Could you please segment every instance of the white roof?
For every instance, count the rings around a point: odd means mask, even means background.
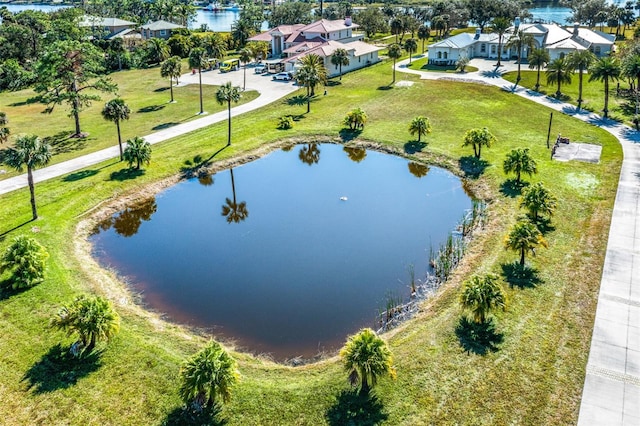
[[[570,39],[562,40],[554,44],[544,46],[548,49],[557,49],[580,50],[586,50],[587,48],[574,39]]]
[[[128,21],[116,18],[107,18],[85,15],[79,25],[83,27],[95,27],[99,26],[104,27],[129,26],[133,26],[138,25],[134,22]]]
[[[151,22],[141,26],[141,28],[152,31],[165,30],[171,30],[181,28],[185,28],[184,26],[178,25],[167,21],[159,20],[160,21]]]
[[[610,45],[614,44],[615,39],[615,35],[611,34],[606,34],[599,31],[596,31],[584,28],[578,28],[578,36],[586,41],[590,43],[599,44],[605,44]]]
[[[321,19],[305,26],[299,29],[300,32],[323,33],[327,33],[352,28],[352,29],[359,28],[359,25],[355,24],[347,25],[345,24],[345,20],[331,20]]]
[[[454,36],[448,38],[436,43],[430,45],[429,48],[436,47],[461,48],[469,46],[477,42],[490,42],[495,41],[499,38],[497,34],[480,34],[476,39],[476,34],[466,33],[461,33]]]

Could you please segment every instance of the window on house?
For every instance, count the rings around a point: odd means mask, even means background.
[[[492,45],[491,48],[491,52],[492,54],[496,54],[496,52],[497,50],[495,45]]]
[[[166,30],[160,30],[160,36],[166,36]]]
[[[448,52],[444,52],[444,59],[448,59]]]
[[[443,58],[442,57],[442,52],[438,52],[437,57],[439,59]]]
[[[485,53],[486,51],[486,44],[481,44],[481,53]]]
[[[358,57],[359,64],[361,61],[361,57]]]
[[[559,57],[560,59],[564,59],[565,57],[565,53],[561,52],[563,53],[560,53]]]
[[[596,55],[600,55],[601,53],[601,46],[596,46],[595,49],[595,53]]]

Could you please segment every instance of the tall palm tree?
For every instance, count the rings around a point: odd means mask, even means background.
[[[520,207],[525,208],[528,212],[528,214],[534,223],[538,221],[540,215],[553,215],[557,206],[557,199],[540,181],[524,190],[520,202]]]
[[[213,33],[203,38],[201,47],[205,48],[207,53],[210,58],[222,59],[226,55],[227,51],[227,44],[226,42],[219,33]]]
[[[20,235],[14,239],[0,258],[0,274],[6,271],[10,271],[12,278],[11,288],[15,290],[30,287],[44,280],[45,273],[46,261],[49,255],[45,248],[34,239],[23,235]]]
[[[39,167],[46,166],[49,162],[51,158],[51,148],[49,144],[41,141],[36,135],[20,135],[17,139],[14,147],[8,149],[4,162],[9,166],[21,172],[24,166],[26,166],[32,211],[32,219],[34,220],[38,218],[35,196],[35,191],[33,175],[33,170]]]
[[[162,63],[161,70],[161,76],[170,79],[170,85],[171,103],[174,103],[173,82],[175,78],[175,84],[178,84],[178,80],[181,74],[181,58],[177,56],[173,56]]]
[[[346,49],[341,48],[336,49],[331,57],[331,63],[339,67],[339,78],[341,81],[342,73],[342,66],[348,66],[350,62],[349,58],[349,54]]]
[[[205,48],[197,47],[192,49],[189,55],[188,61],[189,61],[189,67],[198,69],[199,81],[200,107],[200,114],[204,114],[203,106],[202,83],[202,69],[208,65],[208,57]]]
[[[505,174],[513,173],[516,174],[516,184],[521,184],[521,174],[527,174],[531,176],[537,172],[537,163],[529,153],[529,148],[515,148],[508,153],[503,163],[503,170]]]
[[[90,353],[94,348],[97,342],[103,340],[108,340],[115,336],[119,330],[120,318],[109,301],[99,296],[93,298],[89,298],[83,295],[78,297],[68,306],[63,306],[54,317],[51,322],[52,325],[65,331],[70,335],[76,332],[79,336],[79,340],[73,349],[79,347],[79,353]]]
[[[232,186],[233,200],[226,198],[226,204],[222,206],[222,215],[226,217],[228,223],[238,223],[245,220],[248,216],[248,211],[246,207],[246,202],[242,201],[243,202],[238,203],[236,199],[235,183],[234,180],[233,167],[230,170]]]
[[[578,103],[578,110],[580,109],[583,101],[582,97],[583,89],[583,74],[592,64],[596,59],[595,55],[588,50],[576,50],[568,55],[567,58],[570,68],[574,69],[578,69],[579,75],[579,93],[577,101]]]
[[[537,69],[537,78],[535,87],[535,91],[538,91],[540,86],[540,76],[541,68],[545,67],[549,63],[550,59],[549,53],[546,49],[542,48],[532,50],[528,58],[529,65],[529,69]]]
[[[151,148],[150,143],[137,136],[132,139],[127,140],[127,146],[123,154],[123,158],[128,164],[130,168],[136,163],[135,170],[140,170],[142,164],[149,164],[151,157]]]
[[[211,341],[208,345],[184,362],[180,370],[180,384],[179,393],[184,402],[193,406],[199,411],[205,408],[213,408],[220,402],[229,402],[232,389],[239,379],[239,373],[237,369],[237,363],[219,343]]]
[[[117,128],[118,141],[121,161],[123,160],[123,150],[121,138],[120,123],[121,121],[130,119],[130,109],[123,99],[117,98],[107,102],[101,112],[104,119],[115,123]]]
[[[600,81],[604,82],[604,89],[605,99],[603,112],[606,119],[608,115],[609,85],[609,81],[617,81],[621,73],[621,67],[619,62],[616,58],[610,57],[604,57],[597,60],[591,68],[589,81]]]
[[[393,61],[393,78],[392,85],[396,80],[396,70],[395,68],[396,64],[396,60],[400,58],[401,57],[403,53],[402,48],[398,43],[393,43],[395,44],[390,45],[388,49],[388,55]]]
[[[484,145],[488,148],[492,146],[497,140],[494,135],[490,133],[486,127],[482,129],[477,128],[468,130],[465,134],[462,147],[468,146],[472,146],[474,150],[474,154],[475,158],[480,159],[481,155],[481,150]]]
[[[517,86],[521,79],[521,64],[523,55],[523,51],[525,47],[532,49],[534,45],[535,41],[533,35],[525,33],[523,30],[519,30],[517,33],[510,38],[506,45],[508,49],[515,48],[517,52],[517,76],[515,86]]]
[[[527,220],[520,220],[512,227],[510,233],[505,237],[504,244],[506,249],[512,250],[520,253],[520,266],[525,266],[525,256],[527,252],[535,253],[535,249],[539,244],[547,248],[547,243],[538,229],[534,224]]]
[[[408,52],[409,56],[409,64],[411,64],[412,54],[412,53],[417,51],[418,43],[417,45],[417,40],[414,38],[410,38],[405,41],[404,45],[404,49]]]
[[[396,40],[394,41],[397,43],[399,42],[398,38],[400,34],[404,32],[404,23],[402,19],[402,17],[398,16],[391,19],[390,23],[390,27],[391,33],[395,35]]]
[[[352,384],[360,388],[360,394],[367,394],[376,385],[379,378],[384,375],[388,375],[395,379],[395,370],[392,364],[393,361],[391,353],[385,342],[371,329],[365,328],[355,335],[350,336],[345,345],[340,352],[346,370],[349,375],[349,379]]]
[[[569,65],[568,61],[564,58],[557,58],[549,63],[547,68],[546,75],[547,84],[557,84],[557,90],[555,94],[558,99],[561,95],[561,87],[562,83],[571,84],[573,71]]]
[[[310,112],[310,100],[315,94],[315,87],[319,84],[325,84],[327,81],[327,71],[322,58],[318,55],[314,54],[309,54],[304,56],[300,59],[301,65],[296,74],[296,79],[298,83],[306,87],[307,91],[307,113]]]
[[[166,40],[158,38],[152,38],[146,41],[145,48],[147,53],[147,57],[154,63],[159,64],[165,60],[170,57],[170,50]]]
[[[501,67],[501,61],[503,38],[507,30],[511,26],[511,22],[506,18],[502,17],[497,18],[493,19],[491,26],[493,32],[498,34],[498,59],[496,67]]]
[[[431,133],[432,129],[430,121],[427,117],[419,116],[414,118],[411,122],[409,126],[409,132],[412,136],[416,134],[418,135],[418,142],[422,141],[421,140],[421,136]]]
[[[4,142],[8,141],[9,136],[10,134],[10,130],[8,126],[9,121],[5,112],[0,112],[0,143],[4,143]]]
[[[498,309],[506,310],[506,296],[498,283],[498,276],[494,274],[488,274],[482,277],[475,275],[470,279],[464,282],[464,289],[460,296],[460,303],[463,309],[469,310],[473,317],[474,322],[479,323],[485,323],[487,318],[491,311]]]
[[[228,82],[221,86],[220,86],[216,93],[216,98],[217,102],[221,105],[227,104],[228,110],[228,141],[227,145],[231,145],[231,102],[237,103],[240,99],[242,95],[238,86],[233,86],[231,82]]]
[[[431,30],[429,26],[425,24],[419,27],[417,34],[422,43],[422,53],[424,53],[425,49],[425,41],[429,39]]]
[[[244,68],[243,81],[243,91],[246,90],[246,72],[247,64],[251,61],[253,54],[250,49],[246,48],[244,48],[239,50],[239,57],[240,61],[244,64],[243,70]]]

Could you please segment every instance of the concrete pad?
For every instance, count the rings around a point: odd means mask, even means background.
[[[619,297],[624,298],[629,298],[630,294],[631,283],[630,280],[624,281],[619,281],[609,278],[603,278],[600,289],[601,293],[611,296]]]
[[[602,342],[623,348],[626,348],[627,344],[627,331],[626,327],[620,327],[618,323],[617,323],[603,319],[596,322],[594,328],[592,339],[592,342],[597,341]]]
[[[583,402],[593,406],[602,408],[606,410],[611,410],[619,413],[620,421],[622,417],[622,413],[624,396],[624,383],[608,378],[588,374],[585,379],[585,389],[598,390],[598,394],[583,394]]]
[[[598,318],[612,324],[612,326],[620,328],[619,325],[627,326],[629,318],[629,306],[626,304],[619,301],[615,301],[605,298],[599,298],[596,314]]]
[[[602,147],[598,145],[571,142],[570,144],[559,143],[553,156],[553,159],[564,162],[573,160],[598,164],[600,161]]]
[[[628,375],[633,376],[640,382],[640,351],[635,351],[631,349],[627,349],[626,369],[625,373]],[[640,400],[638,400],[639,405],[640,404]]]
[[[598,368],[605,368],[619,374],[626,374],[626,364],[627,348],[617,346],[598,340],[592,340],[588,363],[588,365]]]
[[[397,87],[410,87],[414,85],[414,82],[412,81],[408,81],[402,80],[395,83],[396,88]]]
[[[640,419],[640,386],[628,383],[626,383],[624,391],[624,404],[623,415],[626,421],[629,417]],[[640,425],[639,421],[636,425]]]
[[[583,402],[581,406],[579,415],[578,426],[592,426],[596,425],[619,426],[623,425],[622,413],[618,413],[612,410],[587,404]]]

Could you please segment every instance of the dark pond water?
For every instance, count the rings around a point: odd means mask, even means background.
[[[348,149],[332,144],[294,146],[290,151],[278,151],[251,163],[204,178],[182,182],[139,205],[127,209],[111,218],[91,238],[96,256],[103,265],[115,268],[130,281],[134,290],[142,293],[145,304],[176,321],[212,329],[215,335],[234,339],[244,348],[257,353],[269,352],[278,360],[301,355],[309,358],[322,350],[333,350],[342,346],[347,336],[366,326],[375,326],[377,314],[390,296],[408,298],[410,281],[408,267],[413,263],[418,279],[427,271],[430,246],[437,247],[456,226],[471,202],[457,177],[442,169],[415,164],[401,158],[362,149]]]

